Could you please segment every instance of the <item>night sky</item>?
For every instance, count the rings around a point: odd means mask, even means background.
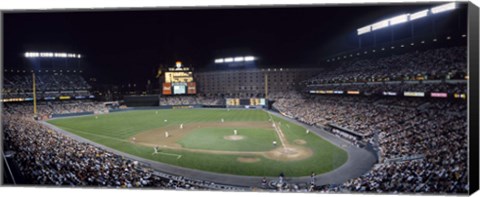
[[[79,11],[34,13],[30,12],[7,13],[3,16],[4,32],[4,66],[10,68],[25,64],[23,53],[27,51],[44,51],[81,53],[85,57],[82,61],[86,70],[98,77],[100,81],[111,83],[122,83],[127,77],[132,80],[150,78],[155,75],[154,71],[160,65],[174,65],[175,60],[181,60],[187,65],[192,65],[198,70],[207,67],[215,58],[237,55],[253,55],[260,58],[259,64],[283,66],[292,65],[317,66],[321,59],[338,52],[358,48],[356,29],[383,19],[409,12],[413,12],[439,5],[439,3],[432,4],[386,4],[379,6],[308,7],[288,7],[224,8],[169,9],[159,10],[147,9],[141,10]]]

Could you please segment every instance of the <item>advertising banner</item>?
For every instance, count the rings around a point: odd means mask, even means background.
[[[163,83],[162,94],[165,95],[171,95],[172,93],[171,87],[171,83]]]
[[[425,95],[425,93],[423,92],[404,92],[404,96],[413,97],[424,97]]]
[[[196,94],[196,83],[194,82],[188,82],[187,85],[187,94]]]
[[[431,92],[431,97],[446,98],[448,97],[448,94],[447,93],[439,92]]]

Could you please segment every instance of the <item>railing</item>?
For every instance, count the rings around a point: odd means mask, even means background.
[[[385,159],[385,162],[383,163],[399,162],[401,162],[411,160],[417,160],[425,158],[423,154],[419,154],[417,155],[413,155],[398,157],[397,158]]]
[[[4,160],[9,173],[11,178],[14,185],[16,185],[15,177],[14,177],[10,167],[7,160],[4,152],[2,150],[2,155]]]

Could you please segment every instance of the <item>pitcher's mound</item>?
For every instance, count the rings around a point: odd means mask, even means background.
[[[224,139],[227,140],[236,141],[245,139],[245,137],[240,135],[232,135],[228,136],[224,136]]]

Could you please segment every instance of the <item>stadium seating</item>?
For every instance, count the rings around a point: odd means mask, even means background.
[[[43,126],[30,117],[34,107],[30,104],[14,104],[5,105],[2,122],[4,126],[4,150],[11,150],[16,152],[15,160],[23,176],[32,184],[66,186],[93,186],[122,188],[141,187],[150,187],[186,190],[191,189],[219,189],[221,186],[223,190],[240,189],[233,187],[229,187],[200,180],[190,179],[180,176],[175,176],[156,172],[140,165],[136,162],[86,143],[83,143]],[[67,103],[59,103],[39,104],[39,114],[81,112],[95,110],[99,110],[103,107],[100,103],[86,102],[71,102]]]
[[[71,96],[89,96],[91,87],[81,75],[72,73],[36,73],[36,85],[37,97],[41,98],[46,97]],[[33,88],[32,85],[32,75],[29,73],[20,72],[22,73],[11,73],[5,74],[4,82],[2,92],[2,98],[19,98],[32,97]]]
[[[306,80],[305,83],[310,84],[344,83],[349,82],[387,81],[393,81],[412,80],[420,78],[429,80],[442,79],[464,79],[467,73],[466,58],[466,46],[452,47],[447,48],[431,49],[424,51],[419,51],[411,52],[399,55],[393,55],[380,58],[372,58],[366,59],[354,58],[350,60],[342,60],[332,63],[332,69],[327,69],[316,77]]]

